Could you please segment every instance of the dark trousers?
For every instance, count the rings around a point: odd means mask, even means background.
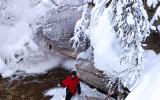
[[[69,89],[66,89],[66,96],[65,100],[71,100],[72,96],[73,96],[72,93],[70,93]]]

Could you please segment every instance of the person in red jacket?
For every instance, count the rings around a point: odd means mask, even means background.
[[[64,79],[61,83],[62,86],[67,88],[66,91],[66,96],[65,100],[69,100],[73,97],[71,96],[74,96],[78,90],[78,93],[80,96],[81,92],[80,81],[78,77],[77,78],[77,74],[76,71],[73,71],[72,74],[67,76],[66,79]]]

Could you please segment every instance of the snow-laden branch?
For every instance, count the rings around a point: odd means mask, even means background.
[[[157,19],[158,21],[158,17],[160,17],[160,6],[159,6],[156,11],[150,22],[151,27]]]
[[[89,43],[89,41],[87,35],[87,30],[90,24],[90,15],[91,17],[90,13],[92,8],[92,6],[88,4],[84,6],[84,9],[81,19],[77,21],[74,31],[74,35],[70,40],[70,42],[72,46],[75,50],[76,51],[83,51],[88,47]]]
[[[93,9],[91,13],[92,13],[91,18],[90,26],[91,30],[93,28],[95,28],[95,26],[96,26],[98,21],[97,21],[99,17],[103,12],[105,8],[105,5],[111,0],[103,0],[101,3],[97,4],[96,5]]]

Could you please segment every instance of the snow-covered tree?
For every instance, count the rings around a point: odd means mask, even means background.
[[[89,46],[89,40],[87,36],[87,32],[90,24],[91,14],[92,7],[93,5],[88,3],[88,4],[85,5],[83,9],[84,10],[81,18],[79,21],[77,21],[74,31],[74,35],[71,39],[70,41],[72,46],[75,50],[76,51],[82,51],[86,50]]]
[[[14,25],[16,20],[16,16],[11,12],[9,11],[9,7],[12,7],[9,5],[9,1],[7,0],[4,0],[0,1],[0,24],[5,25]]]
[[[120,77],[123,82],[128,86],[131,87],[135,84],[138,79],[140,75],[140,73],[143,67],[142,63],[143,59],[143,53],[142,42],[146,39],[149,34],[149,26],[148,17],[146,12],[144,8],[143,9],[143,4],[141,0],[112,0],[111,7],[112,5],[112,9],[111,14],[112,18],[111,22],[112,22],[115,33],[121,47],[121,63],[126,64],[127,67],[128,65],[127,69],[122,72],[121,71]]]
[[[149,18],[148,17],[151,26],[152,32],[157,33],[159,34],[160,30],[159,25],[160,27],[160,0],[142,0],[144,5],[144,7],[147,13]]]

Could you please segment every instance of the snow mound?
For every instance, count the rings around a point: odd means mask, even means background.
[[[82,93],[81,95],[76,94],[76,96],[75,96],[70,100],[89,100],[86,98],[90,97],[94,98],[98,98],[98,100],[104,100],[105,99],[105,95],[101,93],[94,89],[92,89],[88,86],[83,83],[81,83],[81,87]],[[65,100],[66,90],[65,88],[59,87],[58,88],[54,88],[47,90],[45,94],[43,95],[48,96],[54,96],[50,99],[53,100]]]

